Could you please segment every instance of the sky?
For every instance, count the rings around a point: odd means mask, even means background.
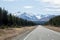
[[[0,0],[0,7],[4,8],[10,12],[8,13],[13,13],[22,12],[20,13],[25,12],[31,14],[40,15],[41,14],[46,15],[47,14],[56,15],[60,15],[60,0]]]

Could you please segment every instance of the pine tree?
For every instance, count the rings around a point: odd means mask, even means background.
[[[4,9],[3,10],[3,24],[6,25],[8,24],[8,14],[7,16],[8,12]]]
[[[2,25],[2,8],[0,8],[0,25]]]

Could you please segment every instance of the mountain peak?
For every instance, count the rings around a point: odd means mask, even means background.
[[[26,13],[24,13],[19,16],[19,17],[24,19],[32,21],[36,21],[42,17],[38,16]]]
[[[29,14],[25,12],[18,17],[31,21],[47,21],[51,18],[55,16],[56,15],[52,16],[54,15],[35,15]]]

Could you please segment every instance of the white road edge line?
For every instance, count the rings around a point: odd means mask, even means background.
[[[43,28],[45,28],[58,35],[60,35],[60,33],[52,30],[45,27]],[[34,30],[28,34],[25,38],[24,40],[26,40],[31,34]],[[44,26],[39,25],[36,29],[40,26],[42,27]]]
[[[36,28],[26,36],[24,40],[26,40]],[[37,29],[39,27],[38,25]]]
[[[56,31],[54,31],[45,27],[43,27],[54,33],[58,35],[60,35],[60,33]]]

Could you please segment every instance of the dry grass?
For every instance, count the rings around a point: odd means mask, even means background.
[[[12,28],[4,29],[0,29],[0,40],[3,40],[7,38],[15,36],[19,34],[21,34],[29,30],[31,30],[35,28],[36,27],[24,27],[20,28]]]
[[[55,31],[60,32],[60,27],[56,27],[52,26],[48,25],[50,26],[44,26],[50,29]]]

